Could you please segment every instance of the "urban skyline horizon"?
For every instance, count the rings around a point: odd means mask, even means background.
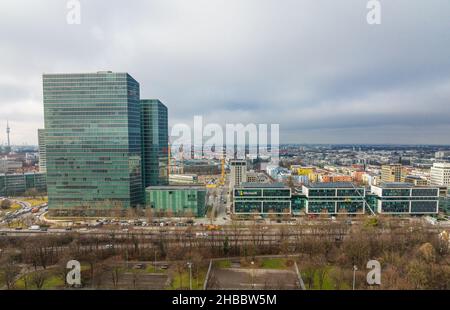
[[[307,142],[293,141],[284,141],[279,143],[282,145],[335,145],[363,145],[384,146],[382,145],[391,146],[444,146],[442,147],[450,146],[450,142],[442,143],[429,143],[407,142],[377,142],[371,143],[359,141],[351,142],[335,142],[329,141],[315,142],[311,141]],[[11,146],[38,146],[37,135],[38,129],[43,129],[44,125],[33,129],[36,133],[36,137],[32,136],[27,136],[34,142],[29,142],[29,140],[23,140],[18,144],[14,142],[14,130],[12,124],[15,124],[8,119],[4,121],[0,121],[0,124],[5,123],[5,129],[10,131],[11,142]],[[7,134],[4,138],[0,134],[0,146],[7,146]],[[169,116],[169,133],[172,129],[181,123],[171,123]],[[84,74],[80,72],[67,72],[65,73],[50,73],[53,74]],[[97,72],[109,72],[120,73],[119,71],[102,70]],[[189,124],[193,122],[182,122],[181,125]],[[39,114],[42,116],[42,124],[43,122],[43,105],[42,108],[42,113]],[[149,100],[160,100],[158,97]],[[173,139],[174,136],[169,135],[169,139]],[[282,140],[282,135],[280,131],[280,140]],[[125,71],[121,72],[123,73],[131,75]],[[197,144],[191,144],[197,147]],[[193,118],[198,117],[196,114]],[[239,125],[243,123],[236,123]],[[43,73],[44,75],[49,73]],[[245,126],[248,124],[242,124]]]

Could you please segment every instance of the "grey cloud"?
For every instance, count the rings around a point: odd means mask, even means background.
[[[141,83],[141,97],[159,98],[168,105],[171,122],[191,122],[194,115],[203,115],[207,122],[280,123],[282,142],[348,142],[405,143],[424,142],[450,143],[450,136],[442,134],[449,126],[450,70],[450,2],[445,0],[411,1],[406,0],[382,1],[382,25],[369,27],[365,20],[367,2],[363,0],[334,1],[324,0],[240,0],[82,1],[82,25],[66,25],[66,1],[54,0],[29,1],[21,0],[2,0],[0,7],[0,121],[7,116],[15,120],[15,131],[25,133],[15,138],[20,142],[36,142],[34,129],[42,126],[41,73],[46,72],[79,72],[105,70],[127,71]]]

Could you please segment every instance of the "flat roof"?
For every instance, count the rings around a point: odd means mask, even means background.
[[[415,186],[414,184],[410,183],[399,182],[396,182],[392,183],[382,183],[379,185],[373,185],[373,187],[375,187],[385,189],[400,189],[419,188],[438,189],[439,189],[439,186],[435,186],[421,185]]]
[[[439,163],[434,163],[433,166],[435,168],[450,168],[450,163],[446,162],[441,162]]]
[[[178,190],[187,189],[206,190],[206,188],[205,186],[193,185],[169,185],[165,186],[150,186],[145,189],[148,190]]]
[[[43,172],[26,172],[24,173],[12,173],[4,174],[6,173],[1,173],[0,176],[15,176],[32,175],[43,175],[47,173]]]
[[[308,185],[303,185],[307,188],[351,188],[362,188],[362,186],[357,186],[350,182],[323,182],[319,183],[312,183]]]
[[[383,188],[410,188],[414,187],[414,185],[410,183],[400,182],[391,182],[389,183],[381,183],[380,187]]]
[[[285,184],[277,182],[278,183],[262,183],[248,182],[244,182],[240,184],[241,185],[235,188],[289,188]]]

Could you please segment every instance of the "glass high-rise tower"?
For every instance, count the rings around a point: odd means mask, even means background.
[[[126,73],[107,72],[79,74],[43,74],[43,82],[48,193],[50,210],[61,211],[75,208],[101,210],[111,208],[135,206],[143,202],[143,192],[141,170],[141,112],[139,83]]]
[[[142,137],[143,161],[142,171],[143,177],[143,183],[145,187],[159,185],[168,185],[168,108],[159,100],[153,99],[151,100],[141,100],[141,115]]]

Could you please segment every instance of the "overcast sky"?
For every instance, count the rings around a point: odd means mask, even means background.
[[[14,144],[37,143],[37,128],[43,128],[42,73],[111,71],[128,72],[141,83],[141,98],[159,98],[168,106],[170,123],[191,122],[195,115],[203,115],[205,123],[280,123],[280,143],[415,143],[450,144],[450,0],[382,0],[382,25],[367,25],[367,0],[179,0],[144,1],[81,0],[81,25],[69,25],[66,21],[66,0],[0,0],[0,144],[6,141],[5,127],[7,118],[12,128],[11,140]]]

